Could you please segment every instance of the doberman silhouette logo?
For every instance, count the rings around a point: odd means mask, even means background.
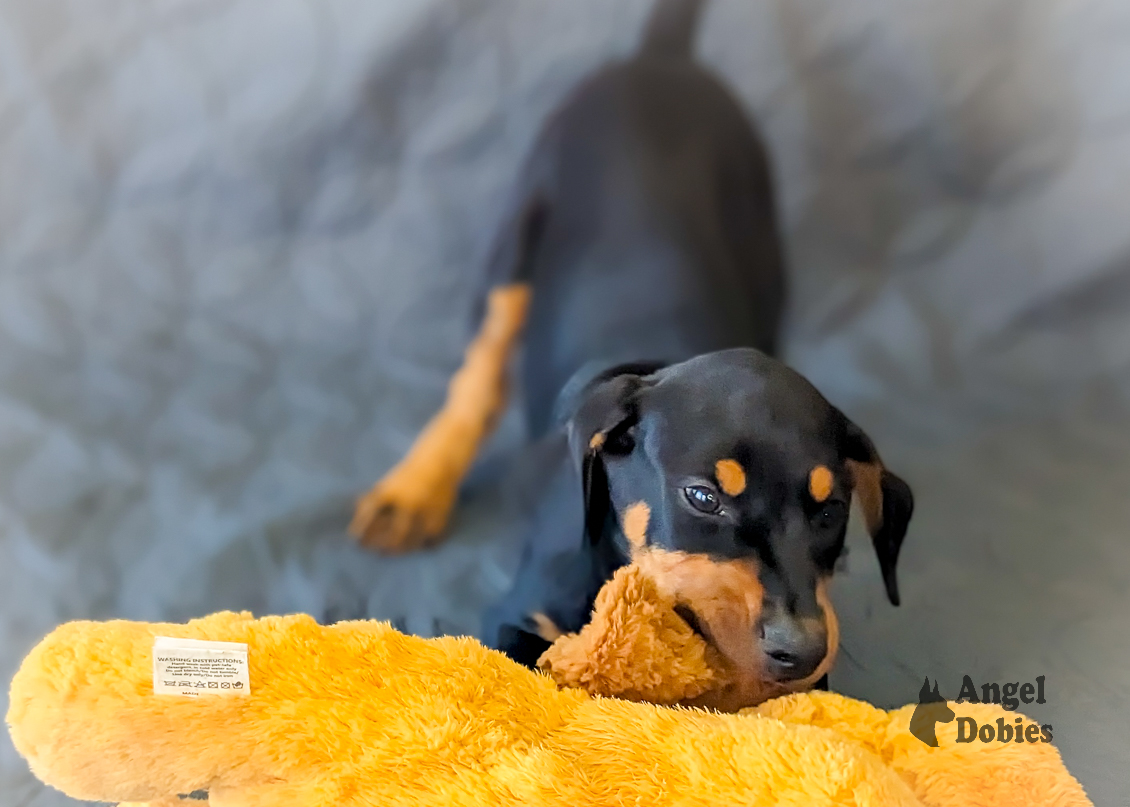
[[[931,691],[929,679],[927,676],[919,694],[919,703],[912,715],[909,726],[910,732],[917,738],[926,744],[933,747],[939,746],[935,731],[937,722],[948,723],[955,719],[955,714],[948,705],[945,698],[940,695],[937,681]]]

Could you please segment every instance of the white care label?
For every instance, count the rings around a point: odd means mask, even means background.
[[[156,636],[153,649],[153,693],[197,697],[207,695],[248,695],[250,688],[248,665],[248,646],[242,643],[196,640]]]

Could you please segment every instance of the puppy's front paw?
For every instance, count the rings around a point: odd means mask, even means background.
[[[459,480],[453,482],[444,474],[415,463],[406,463],[394,468],[367,493],[358,500],[349,532],[364,545],[387,553],[394,554],[416,550],[437,542],[443,535],[456,499]]]

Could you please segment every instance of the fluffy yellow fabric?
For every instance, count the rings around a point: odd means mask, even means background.
[[[537,664],[561,686],[581,688],[591,694],[671,706],[676,705],[734,712],[786,694],[809,690],[831,665],[838,642],[838,628],[833,616],[829,621],[831,654],[809,678],[784,684],[767,679],[755,669],[739,669],[714,644],[708,645],[677,612],[676,589],[682,587],[681,596],[696,595],[697,614],[719,614],[719,624],[726,625],[726,611],[743,607],[749,578],[743,569],[726,569],[726,565],[677,553],[647,553],[617,572],[598,594],[591,620],[579,633],[559,636]],[[748,637],[738,642],[753,645],[752,626]],[[742,631],[729,624],[731,636],[739,636]],[[681,569],[679,576],[671,574],[671,568]],[[677,585],[688,580],[691,586]]]
[[[40,779],[80,799],[190,805],[176,796],[206,789],[212,807],[388,805],[751,805],[965,806],[1053,805],[1067,807],[1090,804],[1050,744],[955,744],[954,723],[938,725],[940,748],[927,747],[909,734],[910,707],[890,713],[826,692],[791,695],[736,716],[591,696],[581,689],[560,689],[551,677],[531,672],[468,638],[423,639],[402,635],[384,623],[349,622],[323,628],[306,616],[254,619],[246,614],[221,613],[185,625],[81,622],[60,626],[31,652],[12,682],[8,721],[14,742]],[[250,695],[191,698],[153,694],[152,651],[156,635],[242,642],[249,644]],[[644,593],[614,620],[622,643],[634,612],[690,641],[650,603]],[[700,657],[680,660],[677,653],[663,656],[694,681],[691,692],[714,681]],[[953,706],[959,714],[976,714],[980,721],[1016,715],[988,706]]]
[[[560,636],[541,657],[537,665],[562,686],[582,689],[591,694],[662,705],[698,705],[698,701],[714,691],[725,691],[729,682],[729,672],[724,660],[703,641],[674,610],[674,598],[661,594],[654,582],[631,565],[619,571],[599,592],[591,621],[579,633]]]

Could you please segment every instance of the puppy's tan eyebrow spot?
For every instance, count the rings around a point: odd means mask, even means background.
[[[590,440],[589,445],[590,450],[597,451],[603,446],[606,438],[604,432],[596,432]]]
[[[832,492],[834,485],[834,478],[832,472],[826,467],[822,465],[818,465],[809,473],[808,488],[809,492],[814,501],[821,503],[828,499]]]
[[[547,616],[543,613],[539,612],[534,612],[528,616],[534,624],[538,635],[547,642],[554,642],[564,634],[556,624]]]
[[[715,476],[722,490],[729,496],[737,496],[745,490],[747,483],[746,475],[741,465],[735,460],[727,458],[718,461],[715,466]]]
[[[647,533],[650,517],[650,508],[644,501],[639,501],[628,506],[623,512],[621,519],[621,525],[624,533],[632,547],[638,549],[646,546]]]

